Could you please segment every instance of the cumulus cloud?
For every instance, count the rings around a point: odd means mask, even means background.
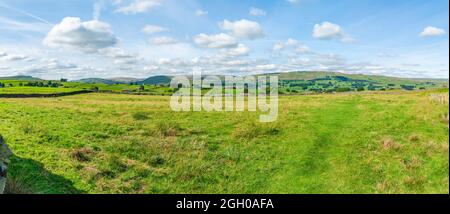
[[[420,34],[421,37],[432,37],[444,35],[446,33],[443,29],[431,26],[429,26],[425,28]]]
[[[30,57],[24,55],[12,54],[0,53],[0,58],[8,61],[17,61],[28,60],[32,58],[28,58]]]
[[[227,34],[221,33],[222,34],[212,35],[200,34],[196,36],[195,35],[194,42],[199,46],[205,48],[216,48],[214,49],[229,48],[237,46],[237,42],[235,38]]]
[[[250,48],[243,44],[238,44],[238,46],[234,48],[224,49],[219,52],[226,56],[236,57],[239,56],[245,56],[249,54],[250,50]]]
[[[125,14],[133,14],[142,13],[146,12],[155,7],[161,6],[162,2],[162,0],[134,0],[133,2],[127,5],[120,6],[116,11],[117,12]]]
[[[77,17],[67,17],[62,20],[62,22],[54,26],[50,32],[47,35],[43,42],[45,46],[56,48],[67,48],[71,49],[73,48],[81,50],[85,52],[96,52],[100,49],[110,47],[115,45],[118,41],[118,40],[112,32],[109,24],[95,20],[90,21],[86,22],[81,22],[81,19]]]
[[[251,21],[244,19],[241,20],[233,22],[226,20],[222,21],[224,22],[219,23],[219,26],[224,30],[231,32],[232,35],[239,38],[248,39],[252,40],[264,37],[264,33],[261,27],[257,22]]]
[[[286,49],[289,49],[294,51],[294,53],[300,54],[304,54],[312,52],[308,46],[304,45],[299,41],[291,38],[290,38],[284,42],[281,42],[281,41],[274,44],[273,48],[272,48],[274,52],[278,52],[282,51]]]
[[[164,32],[169,31],[169,30],[170,29],[159,26],[155,25],[147,25],[142,28],[142,31],[148,34],[152,34]]]
[[[121,48],[113,47],[111,47],[109,48],[100,49],[99,52],[99,53],[107,57],[109,57],[115,59],[122,59],[135,58],[136,56],[135,54],[131,54],[127,52]]]
[[[169,45],[178,43],[179,42],[175,39],[170,37],[163,36],[161,37],[155,37],[150,39],[151,44],[156,45]]]
[[[28,57],[24,55],[9,55],[5,57],[7,60],[12,61],[18,61],[27,59]]]
[[[249,14],[249,15],[254,16],[264,16],[266,15],[266,11],[263,10],[258,8],[252,7],[251,9],[250,7]]]
[[[343,42],[349,42],[353,41],[353,38],[346,34],[342,28],[338,25],[330,22],[322,22],[321,24],[317,24],[314,26],[313,33],[313,37],[317,39],[328,40],[337,39]]]
[[[208,11],[203,11],[205,10],[198,9],[197,11],[196,9],[195,15],[198,16],[203,16],[208,15]]]
[[[307,46],[301,46],[297,47],[294,51],[295,53],[302,54],[306,54],[311,53],[311,51],[309,47]]]
[[[284,43],[280,42],[276,42],[278,43],[275,43],[273,47],[273,51],[280,51],[284,49],[285,47]]]

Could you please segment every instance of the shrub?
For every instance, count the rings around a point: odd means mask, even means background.
[[[351,89],[347,87],[340,87],[336,89],[336,92],[347,92],[351,91]]]

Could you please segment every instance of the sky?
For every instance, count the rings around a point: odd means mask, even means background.
[[[63,0],[0,0],[0,76],[27,75],[48,79],[67,78],[71,80],[92,77],[102,78],[125,77],[145,78],[150,76],[191,74],[194,69],[205,74],[244,75],[296,71],[329,71],[418,78],[449,78],[449,0],[443,0],[150,0]]]

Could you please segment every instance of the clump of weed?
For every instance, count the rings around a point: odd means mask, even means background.
[[[449,124],[449,114],[447,113],[448,114],[443,114],[441,117],[441,121],[446,124]]]
[[[384,182],[377,183],[376,186],[376,192],[379,193],[384,193],[388,192],[389,186],[388,182],[386,181],[382,181]]]
[[[108,156],[104,163],[100,166],[100,171],[99,175],[105,177],[109,178],[113,178],[117,176],[120,173],[126,172],[128,169],[128,165],[121,160],[119,156],[115,155],[111,155],[109,156]]]
[[[114,155],[113,155],[108,158],[107,163],[108,169],[112,170],[114,172],[125,172],[128,168],[127,164],[126,164],[123,162],[121,160],[118,156]]]
[[[93,151],[91,148],[81,148],[79,149],[74,149],[70,154],[71,157],[76,160],[80,162],[86,162],[90,161],[94,152]]]
[[[403,163],[406,169],[411,170],[419,168],[422,164],[422,162],[419,158],[415,157],[410,158],[412,159],[405,159],[404,158]]]
[[[160,155],[155,155],[151,157],[150,156],[149,163],[150,165],[155,167],[158,166],[162,165],[167,161]]]
[[[161,135],[167,137],[173,137],[179,135],[182,130],[181,126],[178,123],[170,121],[163,121],[165,122],[161,122],[157,123],[156,128],[157,132]]]
[[[98,132],[94,132],[93,134],[92,132],[92,137],[94,137],[96,139],[108,139],[110,136],[106,133]]]
[[[22,123],[21,126],[21,130],[26,134],[28,134],[33,133],[34,129],[34,126],[28,122],[24,122],[26,123]]]
[[[404,184],[409,187],[411,188],[416,187],[420,187],[426,182],[426,178],[422,176],[409,176],[404,179]]]
[[[413,134],[408,137],[410,138],[408,138],[410,142],[417,142],[421,139],[420,138],[418,135],[414,134]]]
[[[33,191],[29,187],[19,180],[12,178],[8,178],[4,191],[4,194],[33,194]]]
[[[233,137],[238,138],[248,139],[252,139],[263,136],[270,136],[277,135],[280,131],[275,125],[261,124],[255,123],[253,124],[247,124],[242,126],[236,127],[232,134]]]
[[[401,149],[402,145],[396,142],[391,138],[385,138],[381,140],[381,145],[384,150],[392,150],[396,151],[400,149]]]
[[[148,113],[140,111],[136,112],[132,114],[133,119],[138,120],[145,120],[149,119]]]

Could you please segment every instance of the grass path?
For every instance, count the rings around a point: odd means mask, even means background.
[[[342,145],[342,141],[350,140],[346,136],[349,126],[353,121],[359,117],[359,111],[357,107],[358,98],[352,98],[352,99],[334,103],[328,103],[322,107],[309,110],[311,113],[310,117],[312,121],[306,124],[306,128],[298,130],[296,137],[284,146],[285,152],[284,158],[286,163],[285,170],[286,174],[281,176],[281,180],[273,181],[272,190],[291,193],[324,193],[335,189],[331,185],[333,178],[335,167],[339,167],[339,170],[344,170],[342,166],[337,166],[333,157]]]

